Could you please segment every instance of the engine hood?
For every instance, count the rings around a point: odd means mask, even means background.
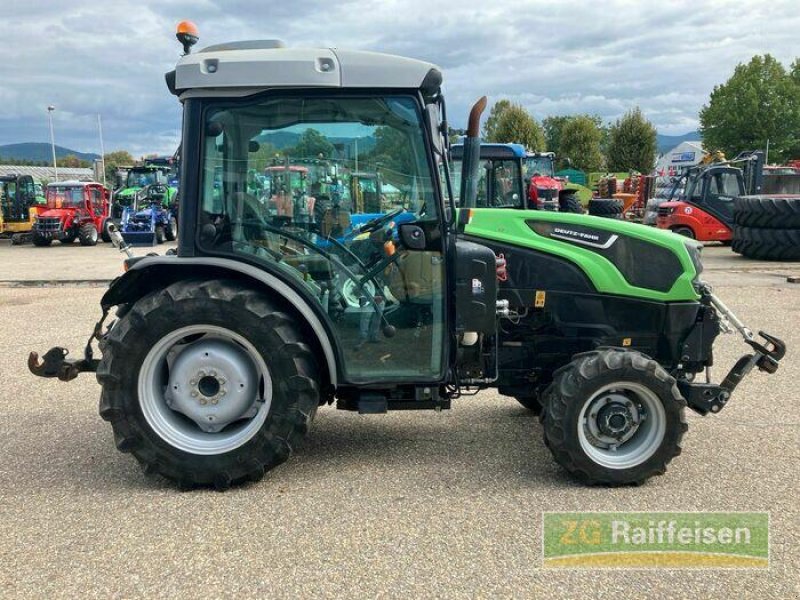
[[[537,189],[549,189],[560,190],[562,186],[562,182],[552,177],[546,176],[535,176],[531,178],[531,181]]]

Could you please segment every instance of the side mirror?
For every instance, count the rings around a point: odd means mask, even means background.
[[[411,223],[406,223],[399,226],[399,233],[402,244],[407,248],[411,250],[425,250],[427,242],[424,230],[418,225]]]
[[[435,152],[439,155],[444,155],[445,149],[445,141],[441,131],[439,110],[437,105],[433,104],[428,104],[425,108],[428,128],[432,139]]]
[[[258,152],[260,148],[260,144],[259,142],[254,140],[250,140],[248,145],[248,149],[249,153],[254,153]]]

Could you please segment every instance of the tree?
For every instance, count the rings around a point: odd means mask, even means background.
[[[636,107],[628,112],[611,127],[609,133],[607,161],[609,170],[613,172],[628,171],[634,170],[643,173],[649,173],[654,167],[657,149],[656,131],[652,124],[645,118],[640,109]]]
[[[104,154],[104,161],[107,185],[114,187],[116,182],[116,176],[117,170],[121,167],[134,165],[134,157],[127,151],[123,150],[119,150]]]
[[[601,170],[604,165],[604,159],[601,149],[602,135],[597,123],[598,119],[587,115],[581,115],[568,118],[560,132],[560,144],[557,158],[569,158],[573,167],[588,172]]]
[[[494,103],[491,109],[483,128],[483,138],[489,140],[495,136],[498,122],[503,112],[512,107],[512,103],[508,100],[504,99]]]
[[[547,150],[554,152],[558,158],[563,154],[561,150],[561,145],[562,133],[564,126],[574,117],[568,116],[549,116],[542,120],[542,126],[544,131]]]
[[[317,130],[312,128],[307,128],[301,135],[297,144],[290,154],[297,157],[304,158],[318,158],[316,157],[330,158],[334,155],[335,149],[332,143],[321,133]]]
[[[78,157],[72,154],[69,154],[58,160],[58,164],[65,168],[85,168],[90,166],[92,164],[88,161],[79,159]]]
[[[541,127],[531,115],[520,105],[512,105],[501,113],[490,135],[486,138],[488,142],[501,143],[518,143],[523,145],[528,149],[536,151],[543,151],[546,147],[544,133]]]
[[[744,150],[765,149],[768,140],[770,157],[779,160],[791,157],[799,148],[798,132],[800,128],[800,61],[796,60],[788,73],[781,63],[768,54],[754,56],[749,63],[737,65],[733,74],[726,83],[713,87],[708,104],[701,109],[699,117],[704,144],[708,150],[721,150],[730,157]]]

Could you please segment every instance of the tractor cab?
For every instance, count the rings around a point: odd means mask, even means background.
[[[526,208],[524,200],[523,162],[526,155],[525,148],[519,144],[503,144],[485,143],[480,145],[480,162],[478,168],[477,195],[476,208]],[[454,181],[454,189],[459,190],[461,186],[461,176],[464,152],[464,144],[454,144],[451,148],[452,173]]]
[[[11,236],[13,241],[20,242],[23,236],[27,235],[31,230],[36,216],[40,208],[40,198],[36,191],[35,183],[30,175],[0,175],[0,236]]]

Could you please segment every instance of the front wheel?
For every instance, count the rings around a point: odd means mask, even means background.
[[[696,239],[694,232],[690,227],[684,226],[680,226],[672,229],[673,233],[687,237],[691,239]]]
[[[97,375],[103,388],[100,406],[100,416],[111,422],[118,450],[132,453],[148,472],[159,473],[185,487],[212,485],[220,490],[248,480],[259,480],[266,472],[287,459],[307,430],[319,403],[317,365],[296,321],[256,291],[232,281],[181,281],[139,300],[113,328],[101,346],[104,354]]]
[[[167,241],[176,241],[178,228],[177,220],[174,216],[170,216],[168,225],[164,229],[164,236]]]
[[[155,240],[157,244],[163,244],[165,240],[165,231],[163,226],[159,225],[155,227]]]
[[[681,440],[687,428],[684,413],[686,402],[680,395],[675,380],[656,362],[637,352],[615,349],[605,349],[579,355],[568,365],[559,371],[545,394],[544,433],[546,442],[556,461],[580,481],[589,484],[603,484],[613,486],[642,483],[653,476],[663,474],[669,462],[681,452]]]

